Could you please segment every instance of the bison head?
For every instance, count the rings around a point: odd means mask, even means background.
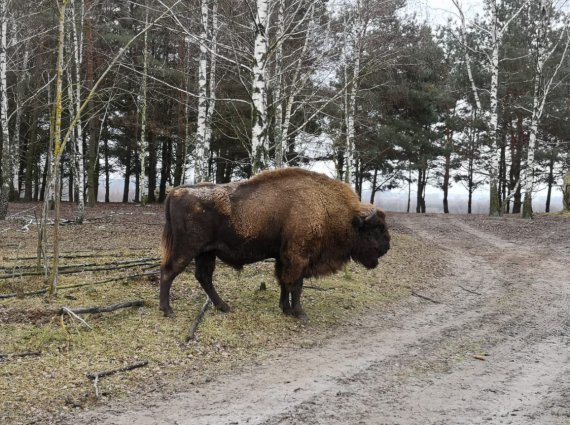
[[[356,261],[359,262],[369,269],[375,268],[378,264],[378,258],[386,254],[390,247],[390,236],[386,226],[384,212],[380,210],[374,209],[371,213],[364,215],[358,215],[353,219],[353,224],[357,232],[357,236],[351,251],[351,258]]]

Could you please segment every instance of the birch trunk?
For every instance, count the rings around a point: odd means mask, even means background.
[[[208,112],[208,85],[207,81],[208,63],[207,40],[208,36],[209,16],[209,0],[201,0],[201,30],[199,48],[198,87],[198,109],[196,139],[195,154],[195,166],[194,177],[195,183],[209,180],[208,171],[209,146],[206,138],[207,134],[207,129],[206,131]]]
[[[58,4],[59,8],[58,50],[57,54],[56,73],[56,81],[54,107],[53,138],[53,143],[54,149],[51,166],[51,174],[50,178],[53,182],[54,190],[55,216],[54,214],[53,247],[54,251],[49,291],[50,296],[54,296],[57,292],[59,260],[59,231],[60,209],[60,188],[61,180],[59,175],[61,158],[63,154],[65,146],[61,139],[62,94],[63,54],[64,50],[65,28],[65,9],[69,0],[62,0],[61,4]],[[45,202],[50,202],[47,198]]]
[[[145,160],[147,148],[146,132],[147,116],[147,93],[148,89],[147,85],[148,75],[148,32],[144,32],[143,55],[143,71],[142,82],[141,117],[141,130],[139,150],[139,161],[140,167],[139,172],[140,196],[140,200],[143,205],[147,202],[147,195],[145,195],[145,187],[146,183],[145,176]],[[148,6],[145,13],[145,27],[148,27]]]
[[[22,100],[24,96],[24,90],[29,78],[28,68],[29,54],[26,43],[22,64],[23,76],[17,80],[15,95],[15,106],[16,110],[14,130],[12,149],[11,158],[12,156],[12,172],[13,178],[14,200],[20,200],[20,178],[19,174],[20,166],[20,133],[23,111]],[[15,45],[19,42],[16,40],[17,29],[14,24],[14,36],[13,41]]]
[[[215,110],[216,100],[216,85],[217,45],[217,37],[219,28],[217,12],[218,10],[218,0],[212,0],[212,8],[211,12],[212,20],[210,35],[210,60],[208,88],[208,105],[206,115],[205,137],[204,137],[208,152],[210,151],[212,140],[212,126],[213,114]],[[208,179],[209,181],[214,174],[209,168]]]
[[[71,0],[71,24],[73,43],[73,53],[75,77],[75,110],[74,115],[77,121],[75,132],[76,136],[75,140],[76,146],[75,150],[76,154],[75,163],[76,161],[78,194],[78,208],[76,220],[79,224],[83,222],[85,215],[85,181],[82,120],[81,115],[81,70],[83,59],[83,41],[82,32],[78,31],[76,17],[74,0]],[[80,10],[80,28],[83,28],[84,6],[83,0],[79,0]]]
[[[252,173],[254,174],[267,167],[267,145],[268,133],[267,110],[267,49],[268,45],[267,34],[269,10],[269,0],[256,0],[255,33],[254,55],[253,74],[252,97],[252,116],[253,120],[252,131],[252,146],[251,155]]]
[[[492,27],[491,31],[492,43],[491,69],[490,106],[489,126],[491,151],[491,162],[489,171],[490,189],[490,199],[489,214],[492,216],[501,216],[502,214],[498,190],[498,177],[499,159],[498,155],[499,151],[497,134],[498,128],[498,100],[499,66],[499,51],[502,35],[499,28],[496,3],[492,1],[491,10]]]
[[[2,128],[2,156],[1,171],[2,184],[0,191],[0,220],[4,220],[7,215],[11,176],[10,145],[8,118],[7,83],[6,81],[7,61],[7,0],[0,0],[0,99],[0,124]]]
[[[354,174],[355,150],[354,139],[355,141],[355,127],[356,99],[358,91],[360,70],[361,50],[361,42],[364,35],[364,27],[362,19],[362,4],[358,0],[355,7],[354,28],[352,35],[351,45],[352,53],[352,73],[350,85],[347,80],[346,111],[346,152],[345,156],[346,160],[345,178],[345,182],[354,187],[355,178]],[[348,92],[348,87],[350,87],[350,92]]]
[[[274,74],[277,79],[274,94],[274,98],[276,103],[275,110],[275,166],[280,169],[284,164],[284,129],[283,120],[284,118],[283,103],[281,98],[282,94],[284,81],[283,74],[283,37],[285,30],[285,19],[284,14],[285,4],[285,0],[279,0],[276,27],[277,25],[276,36],[278,44],[276,48],[275,59],[275,69]]]

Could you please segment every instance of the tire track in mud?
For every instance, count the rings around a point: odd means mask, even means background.
[[[117,411],[88,413],[73,423],[132,424],[415,424],[570,424],[570,320],[568,316],[570,285],[564,260],[475,228],[457,216],[401,215],[395,216],[399,226],[447,251],[450,264],[449,271],[428,296],[440,302],[436,304],[413,297],[340,330],[340,335],[320,346],[301,350],[282,349],[240,374],[223,376],[199,388],[199,392],[178,393],[167,400],[155,400],[152,404],[127,406]]]

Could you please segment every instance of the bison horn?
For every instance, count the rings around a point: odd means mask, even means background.
[[[377,225],[378,223],[378,216],[377,211],[375,208],[364,220],[365,227],[366,226],[372,227]]]

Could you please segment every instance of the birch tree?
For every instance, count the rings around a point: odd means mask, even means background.
[[[140,195],[140,200],[143,206],[146,202],[148,194],[145,195],[146,180],[145,177],[145,162],[147,147],[146,133],[147,121],[147,103],[148,81],[148,33],[146,30],[144,34],[143,53],[143,64],[142,87],[142,92],[140,101],[141,121],[139,152],[139,162],[140,166],[139,173]],[[145,27],[148,26],[149,13],[148,8],[146,8],[145,15]]]
[[[363,21],[363,0],[357,0],[354,8],[352,20],[349,20],[347,27],[353,29],[345,35],[343,62],[345,81],[345,100],[344,104],[346,133],[345,156],[345,164],[344,181],[354,187],[355,146],[354,142],[355,138],[355,126],[356,98],[358,93],[362,48],[362,42],[366,32],[366,25]],[[352,68],[352,72],[350,76],[350,68]]]
[[[254,174],[266,167],[268,162],[267,154],[268,142],[267,97],[267,67],[268,59],[267,55],[268,43],[269,6],[270,0],[256,0],[256,6],[254,20],[255,37],[254,46],[252,75],[253,73],[252,95],[252,116],[251,159],[252,173]]]
[[[538,129],[545,107],[548,96],[554,86],[557,75],[566,58],[570,41],[570,34],[566,25],[560,30],[560,36],[552,41],[552,34],[554,26],[554,6],[552,0],[539,0],[536,5],[537,9],[531,8],[537,18],[537,23],[532,42],[531,55],[534,74],[533,100],[529,133],[529,143],[523,180],[524,200],[521,215],[525,218],[532,218],[532,195],[535,172],[535,154],[537,147],[537,137]],[[563,51],[549,76],[546,67],[547,63],[558,49],[561,43]]]
[[[209,32],[210,11],[209,0],[201,0],[200,40],[199,45],[198,88],[198,109],[195,152],[195,160],[194,179],[196,183],[210,180],[208,163],[210,154],[210,145],[208,137],[209,133],[207,129],[208,125],[209,96],[208,95],[208,54],[207,41]]]
[[[59,265],[59,237],[60,195],[60,178],[59,174],[61,158],[63,154],[65,146],[61,139],[61,131],[63,72],[63,63],[65,36],[65,18],[66,14],[65,10],[69,0],[62,0],[58,3],[59,15],[59,19],[57,49],[56,74],[55,91],[54,95],[53,130],[52,135],[54,148],[51,165],[51,175],[55,185],[54,193],[56,222],[54,224],[54,251],[52,273],[50,277],[50,283],[49,292],[50,296],[55,295],[57,289]]]
[[[0,124],[2,128],[2,150],[1,177],[2,179],[0,191],[0,220],[4,220],[7,215],[11,176],[11,161],[10,148],[11,150],[8,117],[8,100],[6,75],[7,71],[7,45],[8,15],[7,8],[9,0],[0,0]]]
[[[71,35],[73,42],[72,46],[75,81],[71,78],[75,91],[70,93],[70,116],[75,116],[77,120],[75,131],[75,167],[77,171],[78,201],[77,222],[82,223],[85,216],[85,176],[84,163],[83,140],[83,130],[81,110],[81,92],[82,86],[81,81],[81,70],[83,59],[83,39],[82,32],[78,30],[75,0],[71,0],[70,4],[71,20]],[[83,0],[79,0],[79,28],[82,30],[83,26],[84,8]]]

